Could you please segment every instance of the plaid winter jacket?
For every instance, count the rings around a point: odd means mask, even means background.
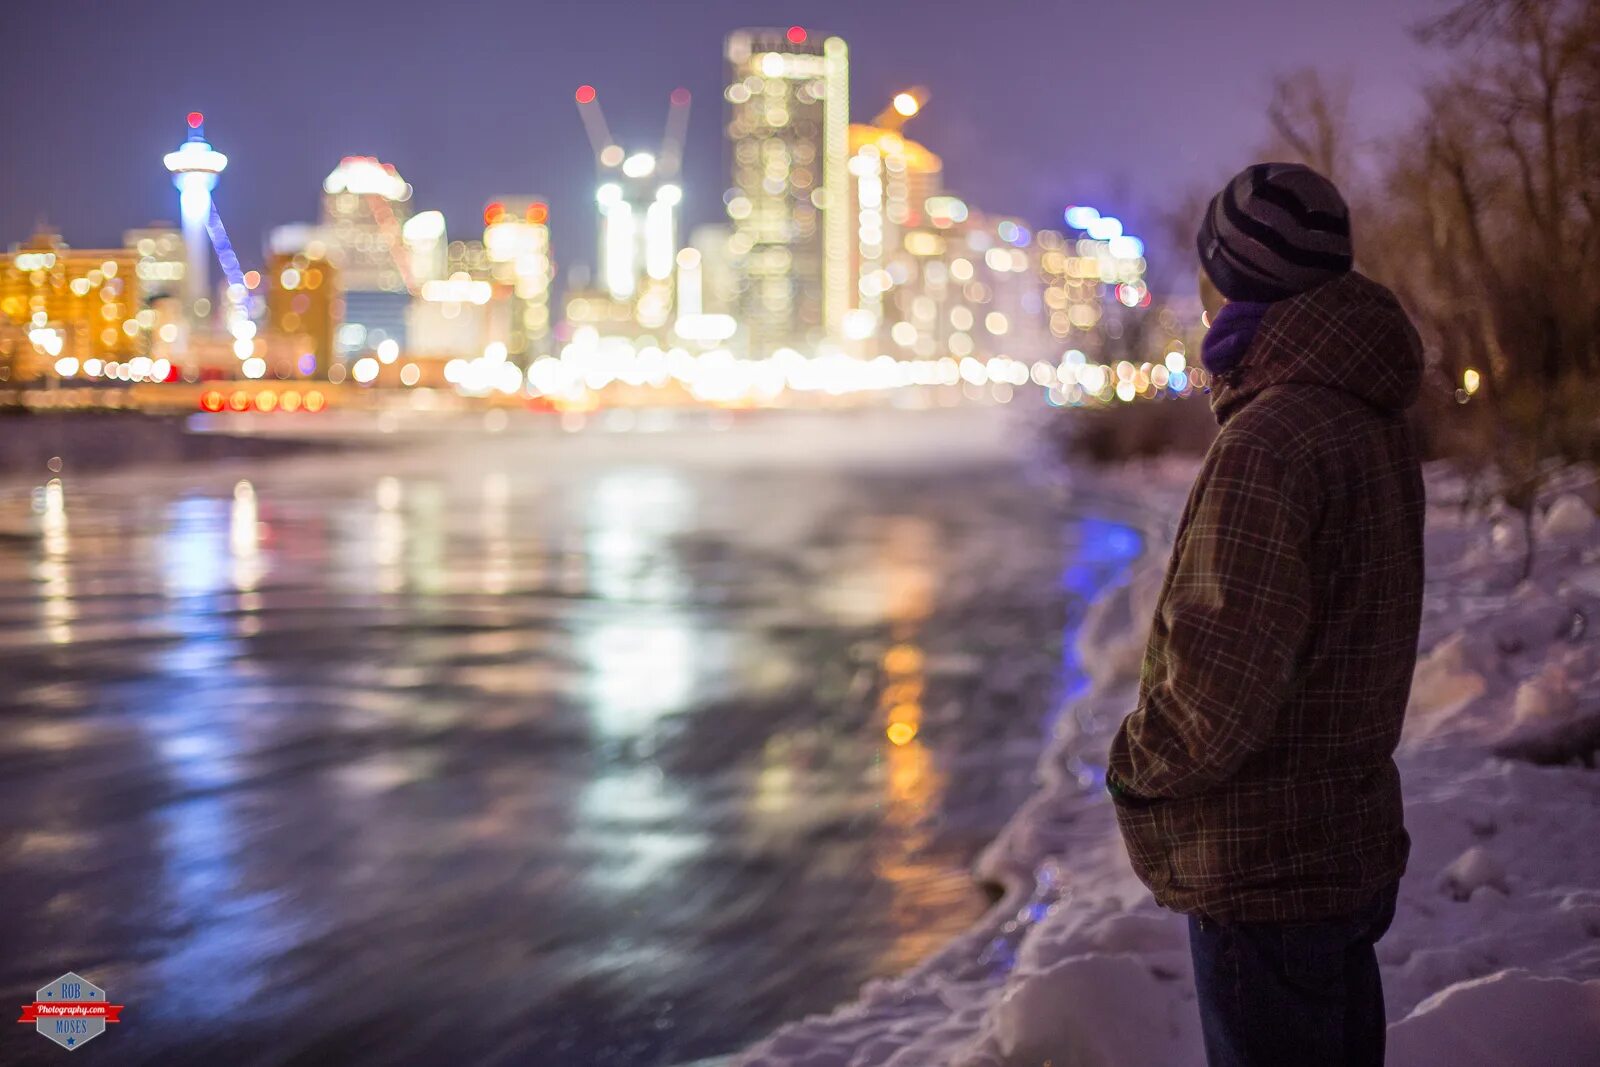
[[[1304,922],[1351,912],[1403,872],[1409,850],[1394,759],[1416,658],[1422,589],[1424,492],[1417,458],[1402,414],[1419,392],[1421,358],[1418,337],[1392,293],[1354,272],[1271,308],[1240,364],[1212,389],[1212,407],[1222,429],[1206,457],[1182,515],[1143,661],[1139,701],[1112,742],[1107,779],[1133,866],[1163,906],[1224,921]]]

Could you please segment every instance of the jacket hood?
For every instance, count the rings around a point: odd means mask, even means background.
[[[1237,367],[1213,381],[1210,406],[1221,424],[1258,394],[1271,386],[1293,383],[1317,385],[1346,392],[1381,410],[1399,412],[1417,399],[1422,375],[1422,350],[1419,336],[1394,295],[1386,288],[1353,270],[1330,282],[1275,304],[1264,318],[1256,336]]]

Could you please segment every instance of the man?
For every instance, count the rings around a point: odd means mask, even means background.
[[[1222,428],[1200,470],[1181,519],[1143,662],[1139,702],[1113,741],[1106,778],[1133,866],[1162,905],[1189,914],[1195,978],[1208,1060],[1212,1067],[1296,1067],[1382,1065],[1386,1021],[1374,946],[1389,924],[1409,850],[1394,760],[1416,656],[1423,577],[1424,486],[1403,413],[1417,395],[1422,369],[1418,337],[1391,292],[1354,271],[1348,207],[1331,182],[1304,166],[1268,162],[1244,170],[1211,203],[1197,239],[1203,278],[1214,290],[1203,362],[1212,376],[1211,405]]]

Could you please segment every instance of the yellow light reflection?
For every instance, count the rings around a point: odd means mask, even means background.
[[[507,474],[503,471],[493,471],[484,477],[480,516],[485,546],[482,589],[485,594],[502,595],[510,591],[512,584],[512,562],[509,513],[510,486]]]
[[[70,547],[63,485],[60,479],[51,479],[36,495],[36,508],[39,513],[44,557],[37,567],[36,574],[42,585],[43,598],[41,608],[45,630],[52,643],[65,645],[73,639],[71,624],[76,614],[72,602],[71,572],[67,561]]]
[[[232,578],[235,589],[242,593],[250,593],[256,589],[264,573],[264,567],[260,551],[260,528],[257,496],[253,486],[248,480],[242,480],[235,485],[230,514],[229,540],[232,557]]]
[[[384,476],[378,482],[376,488],[376,501],[379,509],[373,528],[373,554],[377,569],[377,586],[381,593],[398,593],[404,586],[403,560],[406,536],[405,519],[401,509],[404,494],[401,481],[393,476]]]
[[[899,933],[879,961],[888,970],[901,970],[927,957],[939,941],[918,917],[932,892],[941,893],[945,871],[923,856],[931,837],[926,815],[935,806],[945,784],[931,751],[921,740],[927,656],[918,643],[918,632],[932,610],[941,557],[935,528],[920,520],[898,519],[887,526],[875,574],[893,639],[881,655],[879,666],[882,680],[878,701],[888,743],[882,755],[884,822],[893,833],[890,845],[878,856],[875,871],[893,890],[890,919]]]
[[[908,675],[919,672],[922,667],[923,658],[920,649],[910,644],[901,644],[890,648],[885,654],[883,660],[883,670],[892,677]]]

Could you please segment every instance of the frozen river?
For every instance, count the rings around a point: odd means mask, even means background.
[[[651,1067],[728,1053],[781,1023],[849,999],[864,980],[905,970],[974,922],[988,906],[968,864],[1025,795],[1050,710],[1077,679],[1065,644],[1087,600],[1139,550],[1133,531],[1042,489],[1026,438],[997,413],[787,417],[401,438],[380,449],[96,473],[72,468],[0,488],[0,995],[21,1003],[61,971],[78,970],[127,1008],[89,1054],[103,1064],[561,1065]],[[0,1029],[0,1063],[55,1063],[63,1053],[22,1025]]]

